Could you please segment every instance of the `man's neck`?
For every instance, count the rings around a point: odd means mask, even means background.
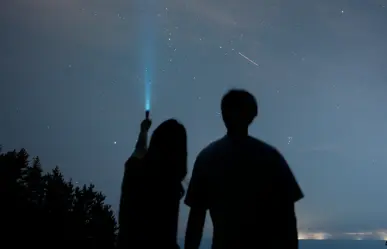
[[[248,129],[243,129],[245,130],[228,130],[227,132],[227,136],[234,138],[243,138],[248,136]]]

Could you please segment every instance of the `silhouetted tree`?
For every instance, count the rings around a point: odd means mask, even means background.
[[[116,220],[110,206],[105,203],[105,196],[100,192],[94,190],[94,185],[75,187],[71,180],[66,181],[57,166],[50,172],[44,175],[39,157],[34,158],[29,163],[29,154],[23,149],[18,152],[14,151],[0,154],[0,187],[2,194],[1,212],[2,238],[1,244],[9,240],[9,245],[15,247],[23,245],[43,247],[44,244],[56,247],[83,246],[89,248],[114,248],[117,228]],[[55,245],[51,244],[55,241]]]

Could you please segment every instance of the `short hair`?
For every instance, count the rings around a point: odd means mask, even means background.
[[[221,106],[222,116],[224,121],[227,128],[238,126],[239,127],[249,126],[258,114],[258,106],[257,102],[255,98],[252,94],[245,90],[241,89],[231,89],[224,95],[221,102]]]

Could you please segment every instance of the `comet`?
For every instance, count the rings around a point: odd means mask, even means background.
[[[251,63],[255,65],[255,66],[259,66],[256,62],[252,60],[240,52],[238,54],[247,60]]]

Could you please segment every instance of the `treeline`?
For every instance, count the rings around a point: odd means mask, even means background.
[[[62,248],[78,247],[89,248],[114,248],[117,234],[117,223],[111,207],[105,203],[105,197],[102,193],[95,190],[93,184],[76,187],[71,180],[65,180],[58,166],[48,173],[44,173],[38,156],[31,159],[25,148],[19,151],[0,152],[0,168],[1,218],[0,223],[2,227],[0,233],[2,248],[15,248],[19,246]]]

